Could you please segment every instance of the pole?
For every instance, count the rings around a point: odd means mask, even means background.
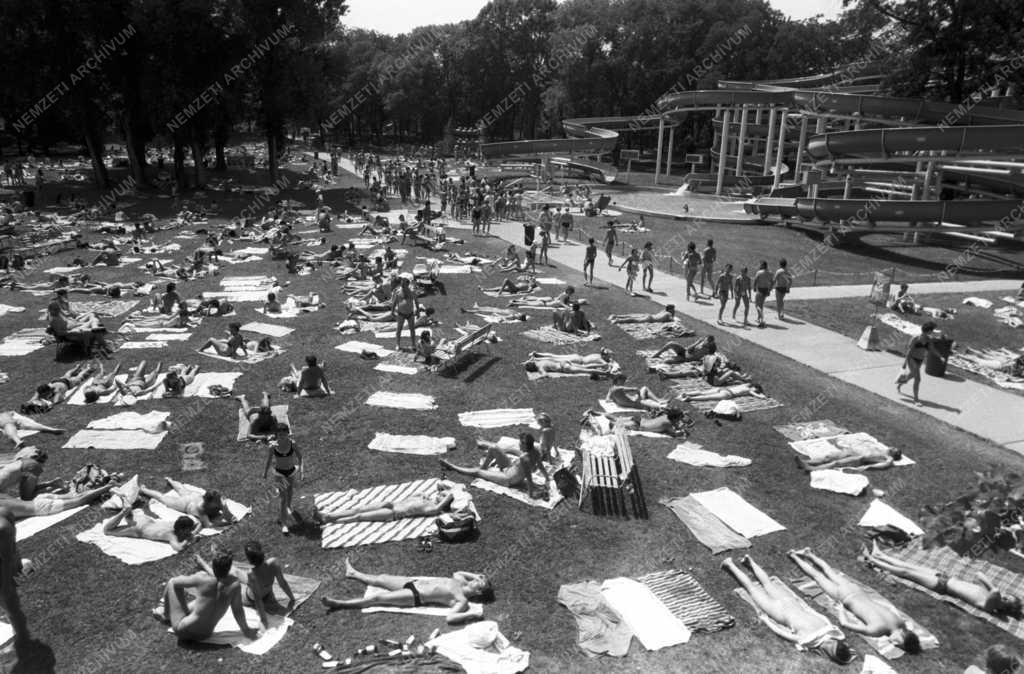
[[[772,165],[772,155],[774,144],[775,133],[777,114],[777,108],[772,106],[769,113],[768,130],[768,134],[765,146],[765,154],[763,170],[763,175],[766,176],[770,174],[770,169]]]
[[[786,126],[788,110],[784,108],[780,116],[778,145],[775,160],[775,172],[772,189],[773,191],[778,188],[781,181],[784,147],[786,135]]]
[[[739,134],[737,140],[737,156],[735,168],[735,175],[740,178],[742,174],[744,154],[744,146],[746,138],[747,126],[748,120],[749,106],[743,105],[741,109]]]
[[[716,186],[716,195],[721,195],[723,190],[727,159],[726,154],[728,145],[729,129],[731,114],[731,110],[727,109],[723,112],[720,148],[719,155],[719,161]]]
[[[659,118],[657,150],[654,183],[657,186],[659,179],[662,159],[663,143],[664,118]]]
[[[674,125],[669,130],[669,135],[667,151],[667,164],[665,174],[667,176],[671,176],[674,139]]]
[[[801,173],[803,154],[806,147],[808,127],[808,119],[806,115],[802,115],[801,122],[794,172],[794,177],[799,180]]]

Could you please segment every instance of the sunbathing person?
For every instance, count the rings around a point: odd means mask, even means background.
[[[210,565],[197,556],[197,560],[203,570],[194,574],[174,577],[167,582],[161,604],[152,611],[153,616],[162,622],[168,624],[179,639],[194,641],[202,641],[210,637],[223,616],[230,610],[241,631],[246,638],[253,640],[259,636],[258,631],[248,626],[244,613],[242,599],[242,583],[230,573],[233,561],[230,553],[223,552],[216,555]],[[189,601],[188,592],[194,593],[195,598]]]
[[[998,350],[983,350],[966,347],[964,352],[958,355],[963,359],[979,367],[995,370],[1016,377],[1024,377],[1024,356],[1006,349]]]
[[[285,391],[292,392],[302,397],[321,397],[333,394],[331,390],[322,367],[314,355],[308,355],[305,360],[305,366],[300,370],[290,365],[291,374],[283,378],[278,387]]]
[[[276,293],[268,293],[266,301],[263,308],[266,314],[278,314],[282,313],[282,306],[277,297]]]
[[[103,344],[102,336],[103,326],[95,316],[85,315],[80,318],[70,318],[62,312],[58,306],[51,303],[48,308],[48,331],[56,338],[79,344],[84,351],[88,353],[97,342]]]
[[[114,368],[109,374],[105,373],[102,363],[97,363],[96,368],[92,375],[93,379],[83,390],[84,399],[86,403],[95,403],[101,398],[112,394],[118,391],[116,378],[120,371],[121,364],[117,363]]]
[[[687,346],[677,342],[668,342],[651,356],[652,359],[661,358],[666,352],[671,351],[673,355],[663,359],[665,363],[679,363],[697,361],[705,356],[717,353],[717,346],[713,336],[708,336],[699,339]]]
[[[66,483],[60,479],[56,479],[46,482],[40,482],[39,477],[43,471],[47,456],[45,452],[34,446],[25,446],[18,450],[15,456],[11,461],[0,465],[0,492],[5,494],[17,486],[19,498],[24,501],[29,501],[39,494],[66,489]]]
[[[872,551],[866,558],[867,564],[913,582],[937,593],[960,599],[972,606],[997,616],[1011,616],[1019,619],[1022,615],[1022,603],[1020,597],[999,591],[984,574],[979,573],[975,575],[978,583],[949,576],[945,573],[937,570],[903,561],[881,552],[876,543]]]
[[[580,354],[574,353],[560,354],[545,352],[530,352],[528,355],[531,360],[557,360],[570,363],[584,365],[598,365],[611,361],[613,353],[610,349],[602,348],[599,353],[593,354]]]
[[[231,322],[228,326],[228,339],[226,340],[211,338],[197,350],[203,351],[209,348],[213,348],[217,355],[233,358],[247,358],[249,355],[244,337],[241,333],[241,323],[237,322]]]
[[[164,389],[163,398],[179,398],[183,396],[186,389],[189,385],[193,383],[199,370],[199,365],[186,366],[181,364],[170,367],[163,381]]]
[[[79,493],[57,493],[51,492],[37,493],[29,499],[17,498],[4,494],[0,494],[0,508],[6,508],[17,520],[35,516],[49,515],[59,513],[92,503],[107,493],[115,486],[114,481],[100,487]],[[19,465],[15,470],[22,470]]]
[[[502,257],[488,265],[489,270],[496,267],[504,271],[517,271],[521,269],[521,259],[514,245],[510,245],[506,250]]]
[[[250,406],[244,394],[235,397],[240,401],[242,413],[249,422],[248,435],[249,440],[260,440],[267,439],[276,434],[279,422],[273,414],[268,393],[264,390],[259,408]]]
[[[575,302],[581,304],[586,304],[586,300],[580,299],[576,299],[574,286],[567,286],[560,294],[554,297],[540,297],[532,296],[520,298],[516,298],[509,300],[509,307],[525,306],[540,307],[569,307]]]
[[[519,441],[520,445],[519,449],[501,449],[494,443],[477,440],[478,447],[485,449],[486,453],[478,467],[465,467],[456,465],[444,459],[439,460],[443,466],[458,473],[487,480],[505,487],[518,487],[524,484],[529,497],[536,498],[532,475],[534,471],[540,470],[546,482],[550,479],[535,446],[535,440],[532,434],[525,433],[520,435]],[[542,497],[547,497],[546,487],[539,492]]]
[[[669,303],[663,311],[650,314],[632,313],[634,314],[613,314],[609,316],[608,320],[613,323],[618,324],[658,323],[669,323],[675,321],[675,305]]]
[[[801,467],[808,472],[816,470],[833,469],[861,472],[867,470],[876,470],[887,469],[902,458],[902,451],[897,448],[890,448],[883,453],[875,452],[866,454],[860,453],[856,448],[850,449],[854,454],[842,453],[841,439],[837,438],[833,441],[840,447],[835,453],[813,459],[798,456],[797,460]]]
[[[746,382],[729,386],[719,387],[715,389],[688,393],[682,393],[678,395],[678,399],[685,402],[702,401],[714,401],[729,400],[741,397],[754,397],[763,399],[767,397],[763,393],[760,385]]]
[[[656,397],[648,387],[635,387],[613,386],[609,389],[605,399],[614,403],[620,407],[634,409],[652,411],[661,411],[667,407],[670,399]]]
[[[589,335],[593,327],[582,310],[578,302],[574,302],[569,309],[557,309],[552,313],[553,326],[556,330],[580,336],[584,336]]]
[[[532,357],[523,363],[527,372],[536,372],[542,374],[553,373],[599,375],[613,375],[619,371],[617,364],[612,361],[604,360],[597,362],[583,361],[584,355],[579,362],[563,359],[555,359]]]
[[[520,312],[516,312],[506,308],[483,306],[476,304],[468,309],[460,307],[460,313],[468,313],[480,316],[486,319],[493,319],[493,321],[526,321],[528,317],[525,313]]]
[[[264,627],[268,627],[267,608],[280,608],[275,598],[273,590],[275,583],[279,585],[289,601],[282,611],[287,615],[295,607],[296,601],[294,594],[284,574],[280,562],[275,558],[266,558],[261,544],[257,541],[249,541],[244,548],[244,554],[252,569],[248,571],[242,585],[242,605],[255,607]]]
[[[747,555],[740,560],[754,573],[756,580],[752,579],[729,558],[723,561],[722,567],[731,573],[750,596],[759,611],[764,613],[775,623],[783,628],[779,629],[770,623],[766,623],[773,632],[788,641],[795,643],[798,649],[817,652],[840,664],[847,664],[854,658],[842,632],[836,628],[825,618],[794,598],[774,582],[763,569]]]
[[[910,629],[906,621],[888,606],[871,598],[860,585],[852,581],[845,575],[835,570],[826,562],[806,548],[802,550],[792,550],[788,553],[793,562],[817,583],[826,594],[845,609],[838,614],[839,626],[872,637],[885,637],[896,646],[913,655],[922,651],[918,635]]]
[[[473,617],[470,611],[470,600],[475,599],[485,602],[493,601],[493,590],[486,576],[467,572],[455,572],[451,578],[429,577],[410,577],[383,575],[370,575],[357,571],[346,558],[345,577],[356,580],[368,586],[379,588],[385,591],[374,596],[349,599],[322,598],[322,603],[329,609],[359,609],[376,606],[408,607],[441,606],[452,609],[445,619],[448,624],[457,624]]]
[[[134,538],[168,543],[175,552],[179,552],[191,542],[201,527],[195,520],[184,514],[172,522],[153,517],[142,511],[136,513],[130,503],[126,503],[117,515],[104,523],[102,532],[108,536]]]
[[[92,375],[92,366],[88,364],[80,364],[69,370],[62,376],[38,387],[33,397],[22,406],[22,411],[28,410],[42,412],[48,411],[55,405],[67,400],[75,390],[85,382]]]
[[[348,319],[353,319],[371,322],[395,322],[397,317],[389,307],[378,310],[371,308],[378,305],[369,305],[362,307],[349,307]]]
[[[139,485],[139,491],[142,495],[159,502],[171,509],[197,519],[202,527],[207,528],[230,525],[236,521],[224,505],[221,494],[215,490],[203,490],[189,486],[167,477],[165,479],[172,492],[167,494]]]
[[[500,294],[523,294],[531,292],[539,286],[535,278],[531,276],[518,276],[516,277],[506,277],[500,286],[487,288],[480,286],[480,291]]]
[[[43,425],[28,417],[14,411],[0,412],[0,429],[5,437],[6,437],[14,444],[14,448],[17,449],[23,445],[24,441],[20,437],[19,431],[36,431],[54,434],[64,434],[64,429]]]
[[[719,387],[736,385],[750,381],[750,376],[740,372],[737,366],[729,362],[723,354],[712,354],[701,359],[701,370],[705,379],[710,385]]]
[[[119,382],[115,382],[123,396],[133,396],[137,398],[147,394],[159,387],[160,383],[158,379],[162,366],[162,362],[158,362],[153,370],[148,374],[145,373],[146,362],[144,359],[129,376],[123,384]]]
[[[628,430],[634,430],[661,434],[673,437],[680,437],[685,438],[694,424],[693,420],[681,409],[671,407],[659,413],[652,413],[648,416],[638,415],[627,417],[609,415],[589,409],[585,411],[581,420],[581,425],[589,425],[594,433],[600,435],[606,432],[601,426],[594,423],[596,418],[603,418],[609,428],[614,428],[617,424]]]
[[[452,510],[455,496],[451,483],[440,481],[436,490],[410,496],[399,501],[384,501],[366,504],[358,507],[326,512],[313,509],[313,520],[319,524],[341,524],[355,522],[384,522],[415,517],[434,517]]]

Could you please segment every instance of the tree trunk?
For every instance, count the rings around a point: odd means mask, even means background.
[[[226,171],[227,169],[225,155],[225,140],[218,136],[214,138],[215,146],[215,163],[214,170],[220,172]]]
[[[193,160],[194,165],[193,174],[194,185],[197,189],[203,186],[202,161],[204,154],[201,142],[196,139],[192,139],[189,145]]]
[[[123,120],[123,129],[125,137],[126,146],[126,150],[128,157],[130,174],[137,185],[141,186],[148,184],[145,170],[146,166],[145,151],[144,143],[140,142],[139,137],[130,118],[126,115]]]
[[[108,173],[103,161],[104,149],[102,130],[101,126],[96,122],[96,117],[92,102],[87,98],[82,97],[77,100],[82,124],[82,132],[89,154],[92,166],[95,183],[98,189],[107,191],[111,187]]]
[[[175,180],[180,192],[188,188],[188,184],[184,164],[184,144],[180,138],[175,137],[174,142],[174,147],[173,156]]]
[[[278,149],[277,143],[278,139],[278,135],[275,128],[268,125],[266,135],[268,154],[268,173],[271,183],[275,183],[277,179]]]

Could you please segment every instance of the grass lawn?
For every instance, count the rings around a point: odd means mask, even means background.
[[[854,559],[866,541],[854,526],[869,501],[810,489],[783,437],[771,427],[797,419],[829,418],[853,430],[865,430],[917,460],[916,465],[870,475],[872,486],[886,491],[888,502],[911,517],[925,504],[942,503],[971,484],[973,471],[989,466],[1004,470],[1024,468],[1019,457],[900,406],[880,405],[878,398],[746,343],[730,353],[786,407],[749,414],[742,422],[717,424],[700,417],[691,439],[711,450],[751,457],[753,467],[725,470],[692,468],[665,459],[675,442],[635,437],[632,443],[650,509],[650,521],[625,521],[596,517],[565,502],[550,513],[474,489],[483,520],[480,539],[463,545],[435,544],[432,554],[421,553],[415,540],[352,550],[353,562],[364,570],[416,575],[446,575],[461,569],[492,574],[498,597],[485,613],[532,655],[532,672],[794,672],[839,670],[818,657],[799,653],[767,630],[732,592],[734,581],[658,500],[727,485],[788,528],[756,540],[750,553],[770,571],[787,578],[796,571],[784,552],[809,545],[849,574],[876,586],[937,635],[944,647],[899,661],[899,672],[959,672],[991,643],[1013,641],[1004,631],[902,586],[885,584]],[[295,574],[322,580],[321,590],[295,613],[296,624],[279,647],[259,659],[236,650],[181,646],[149,615],[168,576],[193,570],[188,554],[141,566],[128,566],[73,538],[102,516],[95,506],[21,544],[21,555],[37,560],[38,570],[18,587],[36,642],[21,664],[24,671],[194,672],[319,671],[311,646],[319,641],[341,658],[380,638],[424,637],[441,624],[440,619],[347,612],[325,613],[318,598],[361,594],[358,584],[343,579],[344,550],[322,550],[315,531],[281,535],[262,475],[265,453],[253,445],[234,441],[237,402],[229,400],[141,402],[136,410],[167,409],[178,424],[155,452],[61,450],[62,438],[44,435],[34,439],[50,452],[47,475],[68,477],[86,462],[140,476],[155,487],[164,475],[220,490],[254,508],[253,515],[216,538],[240,559],[243,543],[256,537]],[[315,493],[396,482],[441,474],[435,458],[379,453],[365,449],[376,431],[456,437],[459,445],[449,456],[456,463],[474,462],[476,432],[457,424],[458,411],[529,406],[552,414],[562,446],[574,446],[577,419],[605,393],[608,384],[573,378],[528,382],[520,364],[529,351],[548,348],[519,334],[548,320],[544,312],[534,312],[526,326],[499,326],[500,344],[481,350],[455,376],[382,374],[370,363],[332,348],[349,339],[334,332],[342,299],[332,278],[315,275],[290,279],[289,292],[319,291],[329,308],[286,322],[297,331],[279,341],[286,355],[245,370],[235,389],[251,398],[274,387],[291,363],[312,352],[324,358],[337,396],[326,400],[288,400],[296,439],[306,459],[306,478],[298,487],[298,510],[308,514]],[[711,635],[698,634],[686,645],[648,654],[635,642],[628,658],[589,660],[577,651],[575,620],[555,601],[559,584],[640,574],[670,568],[687,570],[738,619],[735,628]],[[651,310],[654,305],[616,290],[586,290],[591,314],[633,385],[649,384],[661,393],[665,385],[645,373],[636,349],[646,347],[600,319],[610,313]],[[11,380],[0,387],[0,409],[16,409],[37,384],[60,375],[69,365],[54,362],[52,346],[24,357],[0,359]],[[114,355],[127,366],[142,357],[201,364],[205,370],[229,370],[228,364],[196,355],[193,349],[206,337],[219,334],[229,320],[266,320],[243,303],[236,319],[206,319],[189,342],[172,342],[165,352],[121,352]],[[475,290],[501,281],[463,275],[447,277],[448,295],[429,298],[451,336],[462,305],[498,303]],[[430,412],[369,407],[362,403],[375,390],[434,394],[439,408]],[[792,244],[767,245],[776,238],[799,236],[779,229],[747,228],[728,237],[715,232],[726,258],[751,236],[762,236],[773,258]],[[5,291],[0,301],[34,308],[3,317],[3,335],[36,324],[41,299]],[[116,409],[62,406],[44,416],[46,422],[73,430]],[[206,470],[183,472],[178,446],[187,440],[204,442]],[[285,274],[283,264],[266,261],[227,267],[226,275]],[[494,255],[502,245],[495,239],[473,239],[463,248]],[[218,286],[217,277],[184,284],[188,297]],[[105,271],[95,277],[141,278],[143,273],[131,268]],[[553,268],[550,274],[581,286],[578,272]],[[68,263],[73,251],[47,258],[46,266]],[[479,433],[488,440],[518,431],[509,428]],[[1000,557],[997,562],[1024,572],[1021,560]],[[143,213],[168,200],[151,200],[135,205]],[[699,324],[698,333],[725,337],[711,326]],[[347,239],[350,230],[331,235],[329,243]],[[871,651],[852,635],[851,644],[862,653]]]

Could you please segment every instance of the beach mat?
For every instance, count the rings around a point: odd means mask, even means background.
[[[746,413],[777,408],[784,406],[781,402],[773,398],[763,398],[751,396],[745,396],[731,399],[731,402],[735,403],[741,413]],[[702,412],[713,410],[719,401],[686,401],[696,409]]]
[[[692,493],[691,496],[724,523],[742,536],[750,538],[785,530],[785,527],[749,503],[741,496],[727,487],[723,487],[714,490]]]
[[[643,584],[680,620],[693,632],[714,632],[731,627],[735,624],[735,618],[726,611],[722,605],[708,594],[692,575],[678,570],[668,570],[646,574],[635,579]]]
[[[421,435],[394,435],[386,433],[377,432],[374,438],[369,444],[368,448],[372,450],[393,453],[399,453],[424,456],[444,454],[457,446],[454,437],[433,437]]]
[[[357,522],[325,525],[322,531],[321,548],[326,549],[352,547],[412,539],[431,534],[435,529],[435,516],[402,519],[386,522]],[[408,482],[371,487],[359,490],[351,489],[346,491],[316,494],[314,498],[316,509],[323,511],[334,511],[381,502],[396,502],[415,495],[437,491],[438,477]]]
[[[236,437],[236,441],[244,441],[248,440],[249,430],[249,420],[240,406],[237,412],[238,418],[238,427]],[[287,405],[280,404],[271,406],[272,415],[276,418],[279,424],[283,423],[288,425],[291,430],[291,424],[288,415],[289,410]]]
[[[752,545],[751,541],[737,533],[691,496],[661,499],[659,502],[669,508],[689,530],[697,540],[711,551],[713,555],[730,550],[750,548]]]

